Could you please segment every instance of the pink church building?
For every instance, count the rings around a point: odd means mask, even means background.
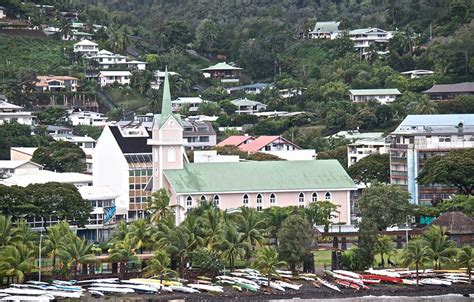
[[[293,206],[304,207],[313,202],[327,199],[339,207],[333,222],[343,222],[350,225],[351,208],[350,203],[350,191],[357,189],[355,184],[337,160],[277,161],[247,162],[217,163],[189,163],[185,155],[184,146],[182,121],[179,115],[172,112],[171,98],[168,77],[167,73],[165,79],[161,113],[154,116],[152,131],[152,137],[147,143],[152,147],[153,179],[153,191],[165,188],[171,192],[171,205],[179,205],[176,209],[176,222],[180,224],[185,218],[187,211],[199,205],[202,200],[212,201],[216,206],[222,209],[235,209],[243,206],[255,208],[259,210],[275,206]]]

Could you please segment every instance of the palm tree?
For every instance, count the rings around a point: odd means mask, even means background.
[[[161,220],[173,214],[173,212],[170,206],[170,199],[167,190],[163,188],[153,193],[151,197],[148,201],[147,210],[151,216],[149,218],[151,223],[157,223]]]
[[[247,260],[250,259],[250,250],[253,250],[257,244],[261,244],[264,238],[261,233],[261,229],[263,229],[264,221],[259,217],[258,213],[255,209],[243,207],[242,206],[240,214],[237,217],[238,226],[238,230],[241,235],[241,242],[247,242],[251,247],[246,255]]]
[[[148,225],[144,219],[140,219],[136,221],[135,221],[130,225],[129,232],[127,235],[128,236],[134,241],[138,250],[142,253],[142,248],[146,246],[147,242],[150,242],[152,232],[151,229],[150,225]]]
[[[47,253],[52,258],[53,264],[53,269],[57,268],[56,267],[56,261],[58,256],[64,248],[67,238],[72,235],[69,229],[68,222],[62,221],[57,224],[52,226],[47,229],[47,234],[44,241],[42,253]]]
[[[25,245],[20,243],[20,244],[5,246],[0,252],[0,276],[5,276],[8,278],[12,277],[16,278],[16,282],[23,283],[26,274],[32,271],[34,267],[35,256],[34,250],[30,249]]]
[[[236,227],[232,224],[228,224],[224,231],[222,241],[217,244],[218,249],[222,251],[222,255],[229,261],[230,271],[234,271],[235,263],[236,258],[244,256],[251,248],[250,244],[244,240],[242,233],[238,233]]]
[[[18,242],[20,242],[24,243],[27,247],[31,249],[35,248],[36,243],[38,238],[38,234],[37,233],[32,231],[25,220],[21,219],[18,223],[15,229],[15,237]]]
[[[175,271],[168,268],[170,266],[171,262],[169,255],[165,252],[161,250],[157,250],[156,252],[155,250],[154,256],[150,261],[147,267],[145,267],[145,270],[149,276],[154,276],[158,275],[160,279],[160,284],[162,284],[163,279],[166,274],[171,274],[176,275]]]
[[[222,212],[217,208],[214,207],[204,212],[201,218],[201,226],[203,229],[203,239],[204,243],[208,250],[212,250],[214,248],[215,244],[219,242],[221,237],[222,231]]]
[[[472,270],[474,266],[474,248],[473,248],[469,246],[465,246],[459,250],[458,257],[458,262],[460,266],[466,267],[466,271],[468,274],[469,278],[469,282],[471,285],[472,281]]]
[[[418,273],[420,265],[422,265],[426,262],[430,260],[428,247],[420,240],[416,240],[410,242],[407,246],[402,255],[403,264],[407,266],[415,265],[416,272],[416,276],[417,286],[419,283],[419,275]]]
[[[387,254],[390,258],[390,254],[394,249],[393,242],[391,237],[387,235],[381,235],[383,236],[378,235],[376,240],[376,244],[375,249],[376,247],[376,253],[379,253],[381,256],[381,265],[383,269],[385,264],[384,255]]]
[[[258,251],[257,257],[254,266],[257,269],[264,275],[268,277],[268,288],[270,285],[272,275],[278,275],[276,269],[287,264],[283,261],[279,261],[278,257],[278,253],[275,248],[268,247],[264,247]]]
[[[433,225],[424,233],[422,238],[423,242],[427,245],[430,259],[434,262],[435,269],[441,269],[441,262],[450,262],[457,252],[454,241],[450,240],[446,234],[446,227],[441,228],[440,226]]]
[[[197,245],[197,241],[194,234],[188,232],[187,228],[178,227],[170,232],[166,237],[161,238],[158,242],[158,247],[162,248],[167,250],[171,255],[179,260],[179,274],[181,278],[184,278],[184,268],[186,259],[188,258],[191,252],[195,249]]]
[[[271,207],[265,211],[264,216],[265,214],[265,221],[266,229],[270,236],[269,237],[274,239],[277,246],[278,242],[277,234],[285,220],[291,213],[289,208],[275,207]]]
[[[133,240],[127,237],[121,241],[116,243],[114,247],[109,251],[109,258],[111,261],[115,261],[120,263],[122,267],[121,271],[122,273],[122,278],[128,271],[128,262],[133,261],[139,262],[140,258],[136,254],[136,244]]]
[[[96,261],[95,255],[93,251],[93,244],[89,244],[84,240],[75,235],[72,235],[67,239],[63,249],[60,252],[61,258],[65,260],[67,264],[72,266],[74,276],[77,276],[77,269],[78,265],[82,265],[84,271],[85,264],[92,263]]]
[[[0,249],[5,246],[6,246],[18,240],[17,239],[15,234],[15,230],[12,223],[11,218],[6,216],[0,215]]]
[[[120,221],[115,229],[114,236],[114,241],[118,241],[117,242],[124,240],[127,235],[130,232],[129,227],[125,221]]]

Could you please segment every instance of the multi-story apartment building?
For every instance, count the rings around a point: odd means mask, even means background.
[[[206,147],[210,147],[215,146],[217,142],[217,138],[216,133],[213,128],[211,122],[200,122],[187,120],[183,120],[183,138],[185,142],[184,145],[186,148],[193,149],[202,149]]]
[[[151,194],[150,190],[146,190],[147,184],[151,182],[153,165],[152,161],[151,146],[146,145],[150,135],[144,126],[136,122],[131,122],[127,124],[110,125],[106,126],[98,140],[94,151],[93,164],[93,173],[94,185],[107,185],[118,194],[116,201],[117,212],[116,215],[119,218],[126,218],[132,220],[143,217],[147,202]]]
[[[362,139],[355,142],[347,145],[347,149],[348,167],[356,163],[360,160],[372,154],[384,154],[388,153],[389,143],[385,143],[385,138],[381,138],[377,139]]]
[[[457,192],[456,188],[447,186],[435,185],[425,186],[418,184],[416,180],[424,165],[427,159],[434,156],[442,156],[453,150],[474,147],[474,114],[447,114],[443,115],[409,115],[404,120],[389,137],[390,143],[390,174],[391,184],[402,186],[405,189],[410,193],[412,202],[416,204],[428,204],[434,199],[446,199],[452,194]]]

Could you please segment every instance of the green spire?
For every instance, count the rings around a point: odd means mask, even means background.
[[[169,82],[168,75],[167,66],[165,70],[165,75],[163,91],[161,114],[162,117],[166,117],[172,114],[172,109],[171,98]]]

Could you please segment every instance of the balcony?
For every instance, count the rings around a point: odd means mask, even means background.
[[[405,176],[406,178],[407,174],[407,171],[400,171],[392,170],[391,172],[390,170],[391,176]]]
[[[390,143],[390,148],[393,149],[404,149],[404,150],[408,149],[410,145],[406,144],[402,144],[395,143],[391,144]]]

